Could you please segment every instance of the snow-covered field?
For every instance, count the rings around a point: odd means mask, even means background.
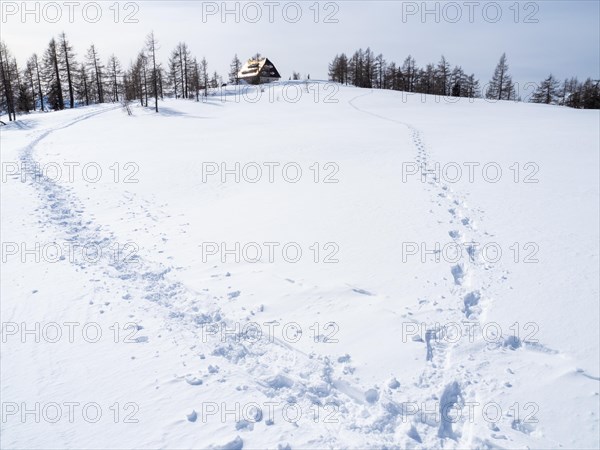
[[[599,318],[599,112],[532,104],[444,98],[326,85],[281,83],[260,92],[249,87],[241,98],[232,91],[203,102],[164,100],[158,113],[132,105],[132,117],[116,104],[24,116],[1,129],[2,337],[1,349],[1,448],[598,448],[600,403]]]

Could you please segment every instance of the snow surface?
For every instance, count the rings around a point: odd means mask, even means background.
[[[326,103],[323,84],[282,83],[269,87],[256,103],[247,99],[260,91],[248,86],[243,101],[231,93],[202,102],[165,100],[158,114],[135,105],[131,117],[114,104],[19,117],[17,122],[1,128],[2,186],[2,343],[1,348],[2,448],[599,448],[599,112],[508,102],[469,101],[342,87]],[[53,244],[102,249],[97,261],[74,251],[55,262],[23,253],[37,244],[46,250]],[[207,254],[212,242],[233,246],[259,242],[264,254],[259,262]],[[437,164],[463,167],[461,180],[450,182],[451,175],[407,175],[410,168]],[[457,243],[466,250],[458,260],[435,253],[407,255],[407,243],[424,244],[427,250]],[[73,177],[33,176],[28,169],[78,161]],[[249,171],[238,182],[205,172],[224,162],[232,169],[237,161]],[[249,182],[254,164],[277,163],[271,183],[265,168],[261,180]],[[280,168],[288,162],[303,168],[297,183],[286,181]],[[102,168],[102,178],[94,183],[79,170],[86,162]],[[498,183],[485,180],[480,169],[488,163],[503,170]],[[303,250],[298,262],[284,259],[280,249],[288,242]],[[480,252],[486,242],[503,251],[497,262]],[[118,257],[110,250],[128,243],[137,259]],[[292,88],[304,92],[298,102],[285,101]],[[89,342],[90,326],[103,332],[97,342]],[[479,163],[470,182],[465,163]],[[262,338],[251,334],[250,322],[260,324]],[[264,243],[278,243],[271,261]],[[73,339],[69,339],[67,323],[76,323]],[[315,162],[320,169],[318,183],[313,180]],[[116,183],[113,163],[121,168]],[[55,403],[63,414],[55,420]],[[233,334],[236,325],[247,334]],[[320,250],[315,263],[314,243]]]

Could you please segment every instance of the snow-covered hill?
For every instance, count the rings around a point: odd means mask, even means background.
[[[132,105],[133,116],[113,104],[24,117],[1,129],[2,186],[2,343],[1,348],[2,448],[597,448],[599,444],[599,112],[520,103],[459,100],[328,85],[283,83],[237,96],[230,90],[205,102],[165,100],[158,114]]]

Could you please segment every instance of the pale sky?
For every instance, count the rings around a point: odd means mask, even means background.
[[[257,52],[271,59],[286,80],[295,70],[314,79],[327,79],[327,64],[338,52],[353,53],[355,49],[370,47],[375,53],[383,53],[387,60],[401,63],[409,53],[415,57],[419,66],[438,61],[443,53],[452,66],[460,64],[467,73],[474,72],[483,84],[488,81],[501,54],[506,51],[512,76],[517,82],[539,81],[551,72],[560,79],[571,76],[600,78],[600,2],[596,0],[520,2],[516,8],[514,1],[489,2],[485,1],[430,2],[414,1],[348,1],[320,2],[316,8],[314,1],[201,2],[197,1],[170,2],[156,1],[119,2],[120,11],[115,24],[115,0],[95,2],[84,1],[26,2],[26,7],[34,12],[22,17],[23,1],[2,1],[1,37],[21,65],[34,52],[43,53],[50,38],[65,30],[80,59],[93,42],[104,60],[113,52],[126,68],[142,47],[147,34],[153,29],[160,44],[159,57],[165,64],[172,49],[180,40],[187,43],[194,56],[207,58],[210,72],[216,70],[225,78],[234,53],[243,61]],[[237,12],[221,17],[224,8]],[[137,23],[125,23],[129,13]],[[98,11],[102,13],[96,23],[91,23]],[[298,11],[302,15],[293,23]],[[430,12],[423,17],[424,8]]]

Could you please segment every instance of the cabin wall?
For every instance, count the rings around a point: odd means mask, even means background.
[[[252,76],[248,77],[240,77],[239,79],[244,81],[249,84],[254,85],[256,85],[260,83],[260,80],[258,76]]]

